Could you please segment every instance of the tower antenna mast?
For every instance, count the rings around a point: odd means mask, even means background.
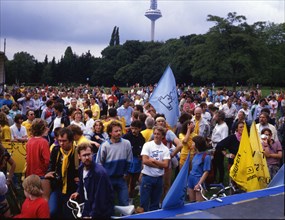
[[[161,17],[162,17],[161,11],[158,9],[157,8],[157,0],[150,0],[150,9],[149,9],[145,12],[145,16],[149,19],[151,20],[151,41],[154,41],[155,25],[155,21]]]

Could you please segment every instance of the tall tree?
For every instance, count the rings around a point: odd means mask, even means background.
[[[119,27],[117,27],[115,35],[115,45],[120,45],[120,40],[119,31]]]
[[[27,83],[32,82],[31,73],[34,73],[36,61],[33,56],[26,52],[17,52],[19,53],[15,53],[12,61],[8,63],[7,68],[6,81],[12,83],[20,84],[24,82]]]
[[[265,28],[264,30],[265,40],[267,48],[266,58],[267,63],[266,63],[268,68],[267,69],[270,77],[269,77],[271,87],[272,86],[281,86],[285,84],[285,61],[284,63],[285,57],[285,23],[279,24],[269,23]],[[266,84],[269,84],[269,82],[266,82]]]
[[[116,25],[113,29],[110,41],[109,46],[114,46],[115,44],[116,29]]]
[[[237,15],[236,12],[228,14],[227,18],[222,18],[217,16],[209,15],[207,20],[216,24],[206,35],[206,39],[204,44],[199,44],[195,46],[195,54],[192,61],[193,67],[193,75],[200,78],[203,81],[211,82],[212,81],[229,85],[236,85],[236,82],[243,82],[255,75],[254,60],[256,60],[259,51],[260,41],[256,36],[252,34],[252,26],[247,24],[245,16]]]
[[[47,64],[44,68],[43,73],[41,77],[41,82],[45,84],[49,85],[53,83],[52,74],[52,63]]]
[[[77,57],[73,52],[71,47],[69,45],[65,51],[64,56],[61,60],[58,66],[58,69],[57,80],[59,82],[65,83],[76,82],[79,76],[80,79],[80,76],[77,71]]]
[[[13,60],[6,62],[6,83],[22,82],[33,83],[43,82],[52,84],[63,83],[86,83],[87,77],[92,85],[100,85],[109,86],[113,84],[130,85],[138,82],[144,85],[157,83],[168,64],[170,64],[176,78],[176,83],[195,83],[195,85],[208,84],[214,82],[218,85],[236,85],[236,82],[245,83],[260,83],[264,85],[285,85],[285,52],[285,23],[279,24],[259,21],[251,25],[247,24],[245,16],[234,13],[228,13],[225,18],[208,14],[207,21],[215,23],[206,34],[182,36],[178,39],[170,39],[165,42],[142,42],[128,39],[124,44],[120,45],[119,27],[114,27],[110,41],[110,45],[101,52],[102,57],[94,58],[89,51],[78,56],[73,52],[71,46],[67,47],[60,60],[56,63],[54,57],[50,63],[46,55],[44,62],[39,62],[26,52],[16,53]]]

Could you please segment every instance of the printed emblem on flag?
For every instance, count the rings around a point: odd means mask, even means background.
[[[247,174],[251,174],[254,173],[254,169],[251,165],[250,167],[247,167]]]
[[[158,99],[160,103],[162,103],[170,112],[173,108],[173,104],[176,104],[174,103],[173,103],[175,99],[174,97],[173,97],[176,91],[175,92],[175,88],[165,96],[160,96]]]

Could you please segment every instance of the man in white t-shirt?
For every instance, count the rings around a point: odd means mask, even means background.
[[[10,125],[11,136],[11,140],[14,141],[24,142],[28,140],[28,137],[26,127],[22,126],[23,118],[22,114],[17,114],[15,117],[14,122],[15,122],[11,127]]]
[[[275,126],[269,123],[270,117],[268,113],[266,112],[261,112],[259,116],[259,123],[256,124],[256,126],[259,136],[261,136],[261,131],[265,128],[269,128],[271,130],[272,134],[271,138],[275,141],[279,141],[276,128]]]
[[[159,208],[159,204],[163,189],[163,181],[164,169],[167,168],[170,160],[170,155],[169,150],[162,142],[162,140],[166,134],[166,129],[161,126],[155,126],[153,130],[154,141],[146,142],[143,147],[141,154],[142,156],[143,170],[141,171],[142,175],[142,179],[140,189],[140,203],[145,212],[155,210]]]

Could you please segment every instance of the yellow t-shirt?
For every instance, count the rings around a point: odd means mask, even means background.
[[[153,133],[153,129],[146,129],[142,131],[141,132],[141,133],[145,140],[145,142],[148,142],[150,140],[151,136]]]
[[[31,130],[32,122],[31,122],[28,120],[25,121],[21,124],[26,128],[27,132],[28,138],[30,138],[32,134],[31,135]]]
[[[183,146],[181,150],[180,156],[180,160],[179,162],[181,167],[183,165],[187,158],[189,151],[190,153],[190,161],[192,161],[192,159],[194,156],[194,155],[196,152],[195,148],[192,145],[193,141],[192,140],[193,137],[197,135],[193,132],[190,135],[190,136],[186,144],[181,141],[185,138],[185,135],[183,133],[179,133],[179,139],[182,143]]]
[[[99,105],[95,103],[95,104],[91,106],[92,115],[94,115],[95,112],[99,112],[98,113],[96,117],[93,116],[92,118],[95,120],[96,120],[100,118],[100,106]]]
[[[126,132],[125,123],[122,121],[114,119],[110,119],[112,120],[107,121],[103,124],[104,128],[104,132],[107,132],[107,127],[111,122],[115,120],[115,121],[119,122],[122,126],[122,133],[125,134],[126,134]]]
[[[83,134],[78,141],[74,141],[74,146],[77,146],[81,144],[82,143],[90,143],[90,141],[91,140],[87,139]]]
[[[1,141],[10,141],[11,139],[11,131],[9,126],[7,125],[5,125],[5,126],[1,128],[1,133],[0,138],[1,136]]]

